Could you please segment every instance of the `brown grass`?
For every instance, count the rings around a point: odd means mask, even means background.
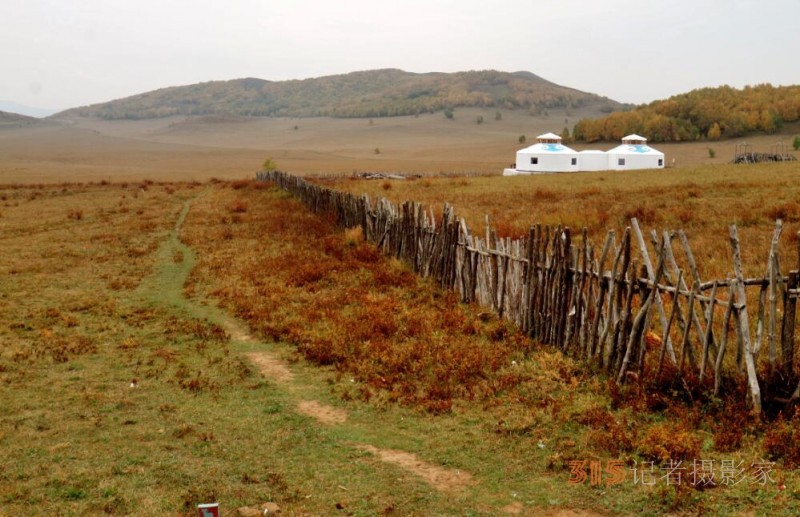
[[[330,514],[338,503],[357,514],[390,511],[453,514],[470,507],[491,515],[510,501],[509,491],[524,494],[522,511],[535,512],[557,493],[562,506],[621,513],[637,511],[718,511],[747,499],[744,509],[793,510],[796,503],[775,499],[770,487],[755,492],[748,486],[699,496],[654,495],[627,484],[600,500],[591,487],[565,489],[569,459],[633,459],[693,454],[700,439],[699,455],[750,460],[763,452],[760,424],[739,421],[737,437],[716,440],[727,413],[741,412],[710,400],[680,394],[649,402],[634,383],[618,394],[607,392],[603,380],[561,354],[532,344],[508,325],[474,306],[463,306],[392,259],[381,256],[357,230],[339,230],[267,185],[214,183],[195,203],[182,232],[199,254],[199,263],[185,291],[206,304],[220,303],[251,324],[259,336],[276,336],[295,346],[292,361],[331,365],[318,372],[296,363],[296,390],[314,389],[348,401],[348,421],[333,431],[319,429],[299,414],[283,386],[265,383],[245,359],[256,343],[229,344],[225,327],[167,312],[154,303],[169,293],[136,290],[157,263],[164,268],[184,267],[190,256],[155,252],[176,219],[183,200],[200,192],[197,185],[136,183],[0,188],[4,211],[0,231],[5,260],[0,265],[0,391],[4,412],[0,422],[0,499],[9,514],[50,513],[195,514],[195,504],[221,498],[230,508],[267,499],[276,501],[290,513]],[[398,481],[398,473],[354,452],[351,445],[368,441],[381,450],[414,451],[430,465],[463,468],[477,479],[455,498],[434,498],[427,486]],[[767,451],[789,465],[790,451],[774,449],[787,436],[782,427]],[[249,206],[238,215],[227,208],[238,199]],[[64,218],[73,207],[82,207],[83,219]],[[796,480],[795,472],[783,470],[788,486]],[[458,187],[468,188],[481,180],[471,179]]]
[[[489,408],[504,402],[529,410],[541,411],[559,423],[572,418],[584,427],[581,443],[594,453],[619,455],[635,452],[653,461],[699,457],[702,432],[713,434],[717,452],[738,451],[744,434],[756,432],[743,403],[744,393],[728,405],[708,396],[708,386],[700,386],[696,379],[667,374],[662,379],[619,386],[609,381],[606,406],[597,404],[575,415],[563,402],[549,397],[544,378],[557,380],[559,387],[585,384],[590,373],[556,355],[543,355],[543,351],[507,324],[475,307],[458,304],[454,295],[444,293],[417,278],[401,264],[381,256],[356,230],[337,231],[326,219],[312,215],[293,200],[274,190],[220,190],[202,201],[188,219],[187,239],[200,250],[202,258],[194,277],[196,292],[210,292],[266,336],[294,344],[302,357],[316,364],[333,367],[339,380],[351,378],[356,384],[337,388],[342,399],[391,402],[423,408],[432,413],[451,412],[454,403],[479,400]],[[220,231],[205,221],[221,221],[217,212],[235,196],[249,200],[250,218],[229,241],[213,243],[207,236]],[[531,418],[503,415],[496,432],[508,436],[532,432]],[[666,413],[672,422],[650,422],[645,415]],[[534,360],[535,370],[513,366]],[[649,340],[657,347],[659,336],[649,335]],[[201,280],[217,277],[207,286]],[[271,236],[266,242],[260,238],[265,232]]]
[[[295,200],[276,198],[278,193],[239,189],[232,201],[229,190],[219,190],[190,214],[185,238],[200,250],[203,257],[195,276],[231,269],[235,272],[229,284],[212,291],[226,305],[270,337],[292,343],[305,358],[317,364],[334,366],[342,375],[351,375],[361,383],[358,393],[342,394],[368,399],[375,395],[408,405],[420,405],[435,413],[449,410],[453,399],[483,399],[504,387],[492,379],[518,353],[532,345],[506,328],[506,324],[491,320],[476,324],[475,309],[460,307],[453,293],[441,293],[433,286],[417,279],[399,263],[382,258],[373,245],[364,241],[360,229],[337,231],[325,220],[306,212]],[[217,207],[233,203],[250,205],[248,222],[223,242],[209,237],[227,229]],[[271,238],[257,246],[252,245],[267,231]],[[297,311],[298,303],[304,307],[302,315]]]
[[[454,120],[446,120],[441,113],[373,120],[373,125],[364,124],[363,119],[304,119],[301,132],[293,130],[296,120],[275,118],[243,118],[227,121],[172,118],[135,121],[108,121],[80,118],[71,121],[71,125],[5,130],[0,133],[0,183],[58,183],[66,181],[140,182],[144,178],[156,180],[206,180],[213,177],[240,180],[260,169],[265,156],[272,156],[281,169],[300,174],[349,175],[354,171],[406,172],[430,175],[470,173],[497,175],[515,159],[519,134],[526,134],[530,143],[536,135],[552,131],[560,132],[566,117],[570,126],[580,118],[600,115],[596,110],[573,109],[568,113],[552,109],[548,116],[530,116],[524,110],[514,111],[502,110],[502,120],[494,121],[494,109],[458,109]],[[733,158],[734,140],[716,143],[717,157],[709,161],[706,142],[658,145],[671,165],[674,158],[678,168],[709,164],[724,164]],[[747,137],[747,142],[765,151],[777,142],[790,140],[799,126],[788,124],[780,135]],[[588,148],[608,149],[617,144],[574,145],[577,150]],[[480,114],[487,121],[479,126],[473,122]]]
[[[748,166],[699,166],[672,170],[590,173],[519,177],[490,177],[472,178],[467,186],[451,178],[429,178],[424,181],[396,182],[392,190],[384,191],[377,182],[366,180],[317,180],[324,184],[355,193],[368,193],[372,198],[386,197],[397,204],[411,198],[438,210],[445,202],[454,205],[457,215],[464,217],[470,229],[480,235],[484,232],[486,214],[501,237],[518,237],[526,234],[529,227],[536,223],[569,226],[577,236],[582,227],[587,227],[591,241],[599,251],[608,230],[616,230],[617,243],[631,218],[636,217],[644,231],[683,229],[687,234],[703,280],[724,278],[733,272],[727,226],[735,222],[739,229],[746,276],[763,275],[775,220],[782,217],[784,225],[780,251],[787,261],[783,267],[797,269],[795,235],[800,229],[800,170],[795,164],[765,164]],[[679,241],[672,242],[680,263],[683,256]],[[656,256],[656,251],[650,246],[650,256]]]

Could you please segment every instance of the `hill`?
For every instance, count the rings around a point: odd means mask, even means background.
[[[59,111],[60,110],[29,106],[8,100],[0,99],[0,111],[10,112],[16,114],[20,114],[36,118],[47,117]]]
[[[768,84],[737,89],[727,86],[699,89],[641,106],[632,111],[613,113],[605,117],[596,119],[582,119],[574,127],[573,136],[575,140],[589,142],[618,140],[627,134],[638,133],[645,135],[653,142],[672,142],[691,141],[703,139],[714,140],[744,136],[757,132],[772,134],[778,132],[784,124],[800,120],[800,85],[777,87]]]
[[[39,124],[41,121],[38,119],[24,115],[2,111],[0,111],[0,128],[9,127],[21,127]]]
[[[491,107],[528,110],[535,115],[553,108],[576,108],[588,105],[599,105],[608,113],[622,108],[621,104],[604,97],[555,84],[528,72],[473,71],[452,73],[411,73],[395,69],[384,69],[307,79],[276,82],[253,78],[218,81],[166,88],[104,103],[68,110],[54,116],[90,116],[109,120],[161,118],[176,115],[227,115],[293,117],[326,117],[347,118],[413,115],[458,107]]]

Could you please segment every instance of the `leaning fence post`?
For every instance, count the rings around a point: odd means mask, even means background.
[[[761,409],[761,400],[760,387],[758,382],[753,350],[751,344],[749,323],[747,311],[746,298],[742,268],[741,263],[741,256],[739,240],[736,225],[731,225],[729,229],[732,249],[734,268],[737,282],[735,291],[737,302],[740,308],[738,321],[743,342],[742,346],[747,375],[748,384],[753,405],[753,412],[760,417]]]

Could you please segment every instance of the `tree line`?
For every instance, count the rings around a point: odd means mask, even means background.
[[[645,135],[652,142],[672,142],[693,141],[703,139],[714,140],[737,137],[760,131],[769,134],[777,132],[785,123],[798,121],[800,117],[800,86],[774,87],[770,83],[738,89],[728,86],[700,89],[640,106],[630,111],[616,112],[600,119],[581,119],[574,127],[572,136],[574,140],[583,142],[616,141],[629,134],[635,133]]]

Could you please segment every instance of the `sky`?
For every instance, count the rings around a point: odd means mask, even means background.
[[[300,79],[382,68],[397,68],[412,72],[450,72],[472,70],[530,71],[552,82],[605,96],[621,102],[643,103],[700,88],[725,84],[736,87],[765,83],[781,85],[800,83],[800,68],[795,61],[800,49],[800,0],[547,0],[391,0],[2,0],[0,7],[0,100],[58,110],[116,99],[164,87],[246,77],[274,80]]]

